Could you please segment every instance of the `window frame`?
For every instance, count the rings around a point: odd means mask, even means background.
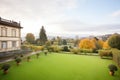
[[[1,36],[6,37],[7,35],[7,28],[5,27],[1,27]]]
[[[7,46],[7,41],[1,41],[1,48],[3,49],[7,49],[8,45]]]

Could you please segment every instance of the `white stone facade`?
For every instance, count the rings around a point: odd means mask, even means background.
[[[0,52],[2,52],[14,50],[19,50],[21,46],[21,29],[22,27],[21,28],[19,23],[14,23],[17,25],[13,25],[15,24],[11,21],[12,22],[8,22],[2,21],[1,23],[0,21]],[[1,18],[0,20],[1,21]]]

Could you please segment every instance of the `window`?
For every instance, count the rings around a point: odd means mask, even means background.
[[[3,27],[1,29],[1,36],[7,36],[7,28]]]
[[[7,41],[2,41],[1,44],[1,48],[6,49],[7,47]]]
[[[11,31],[13,37],[16,37],[16,29],[12,29],[12,33]]]
[[[16,41],[12,41],[12,47],[16,47]]]

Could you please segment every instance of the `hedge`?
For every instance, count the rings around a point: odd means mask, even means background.
[[[101,58],[105,57],[104,56],[108,57],[112,57],[113,55],[111,50],[98,50],[98,52]]]
[[[115,61],[120,68],[120,50],[116,49],[112,49],[113,55],[113,61]]]

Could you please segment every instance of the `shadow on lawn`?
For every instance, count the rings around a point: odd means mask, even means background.
[[[102,57],[102,59],[110,60],[114,59],[111,57]]]

